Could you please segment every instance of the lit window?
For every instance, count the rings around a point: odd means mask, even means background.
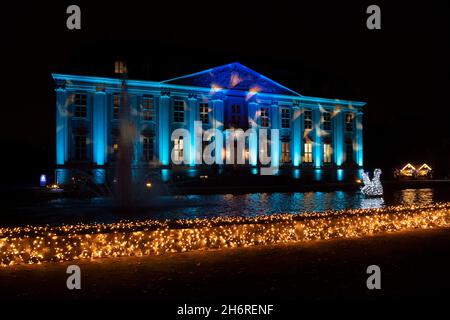
[[[116,160],[118,155],[119,149],[119,135],[115,134],[113,134],[112,137],[112,160]]]
[[[327,131],[331,130],[331,113],[329,112],[323,112],[322,114],[322,118],[323,130],[327,130]]]
[[[331,145],[328,143],[326,143],[322,146],[324,147],[323,152],[324,150],[324,163],[331,163]]]
[[[291,114],[290,109],[284,108],[282,108],[281,111],[281,127],[284,128],[290,128],[290,122]]]
[[[346,157],[346,162],[353,162],[353,145],[352,141],[348,141],[347,140],[345,149]]]
[[[127,69],[125,63],[122,61],[116,61],[115,64],[115,73],[118,74],[123,74],[127,72]]]
[[[240,126],[241,114],[240,105],[232,105],[231,112],[231,127],[236,128],[237,128]]]
[[[86,118],[87,114],[87,95],[85,94],[79,93],[75,93],[73,99],[73,109],[74,117],[81,118]]]
[[[113,119],[117,120],[118,118],[119,120],[120,106],[121,102],[121,98],[120,94],[114,94],[113,97]]]
[[[354,120],[353,114],[349,113],[347,113],[346,116],[346,131],[353,131],[353,118]]]
[[[153,161],[154,143],[154,137],[144,137],[143,140],[143,160],[146,161]]]
[[[183,137],[179,137],[181,138],[174,140],[174,161],[179,162],[183,161],[184,151],[184,142]]]
[[[290,143],[288,142],[282,142],[282,163],[289,163],[291,162],[290,151]]]
[[[185,109],[183,100],[176,99],[173,103],[173,120],[174,122],[183,123],[184,121],[184,109]]]
[[[269,127],[269,109],[267,108],[261,108],[260,113],[260,123],[261,127]]]
[[[304,113],[304,129],[312,129],[312,111],[310,110],[305,110]]]
[[[306,142],[304,145],[304,162],[307,163],[312,163],[312,142]]]
[[[87,146],[86,135],[82,134],[76,134],[74,137],[74,156],[75,160],[77,160],[82,161],[87,159]]]
[[[142,99],[142,110],[143,120],[148,121],[153,121],[154,119],[154,101],[152,96],[143,96]]]
[[[199,106],[200,120],[202,123],[203,124],[208,124],[209,122],[209,104],[207,103],[200,103]]]

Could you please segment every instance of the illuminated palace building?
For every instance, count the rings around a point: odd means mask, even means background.
[[[227,129],[238,128],[245,130],[251,128],[258,132],[264,127],[269,132],[278,128],[278,139],[268,141],[267,152],[271,157],[270,166],[277,168],[274,173],[280,175],[289,174],[296,178],[304,178],[341,180],[345,177],[354,177],[363,166],[362,108],[365,103],[361,102],[304,96],[238,63],[232,63],[201,72],[159,82],[60,74],[52,74],[56,84],[56,181],[60,184],[66,183],[75,175],[81,173],[91,175],[98,184],[115,177],[121,138],[121,109],[126,101],[131,117],[133,139],[130,164],[134,179],[143,179],[150,174],[159,175],[164,180],[177,176],[195,176],[239,170],[259,174],[264,164],[260,160],[260,140],[248,139],[245,143],[245,164],[228,164],[224,140],[224,148],[216,148],[214,157],[224,159],[223,164],[209,165],[196,161],[194,154],[200,142],[204,148],[210,142],[197,139],[196,134],[172,140],[172,131],[182,127],[193,133],[195,120],[203,130],[217,129],[225,135]],[[182,158],[184,162],[175,164],[173,158]]]

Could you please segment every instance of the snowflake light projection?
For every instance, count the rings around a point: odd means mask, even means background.
[[[372,181],[370,178],[368,173],[364,172],[362,174],[364,185],[365,186],[361,187],[361,191],[365,196],[372,197],[381,197],[383,194],[383,188],[381,183],[380,178],[382,171],[378,168],[374,170],[374,175]]]

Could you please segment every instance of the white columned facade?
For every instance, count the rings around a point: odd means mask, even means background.
[[[341,107],[337,106],[334,110],[333,125],[333,143],[334,161],[335,165],[339,167],[343,164],[344,160],[344,115]]]
[[[68,105],[69,107],[68,95],[66,89],[60,87],[55,90],[56,92],[56,165],[64,165],[68,158],[69,143],[68,126],[68,120],[69,114]]]
[[[195,122],[199,117],[197,116],[198,110],[197,100],[194,95],[190,95],[187,101],[187,111],[186,109],[187,117],[187,129],[190,134],[189,149],[188,148],[189,153],[188,157],[190,166],[195,166],[196,159],[195,158],[196,152],[195,154],[196,148],[196,134],[194,126]]]
[[[301,156],[302,152],[303,140],[301,114],[301,110],[298,104],[292,107],[291,136],[291,151],[292,157],[291,161],[293,166],[299,166],[301,163]]]
[[[248,120],[250,128],[253,129],[255,134],[250,136],[249,139],[249,164],[252,166],[257,166],[258,156],[258,139],[257,135],[258,131],[257,116],[258,104],[255,102],[249,102],[248,105]]]
[[[107,107],[106,94],[102,88],[98,88],[94,94],[93,113],[93,162],[97,165],[102,166],[106,163],[107,155],[107,118]]]
[[[273,135],[271,131],[271,166],[274,167],[279,167],[280,151],[280,138],[279,133],[280,125],[279,121],[280,117],[279,113],[280,111],[278,104],[272,104],[271,107],[271,117],[272,115],[271,124],[271,129],[275,130],[274,134]]]
[[[359,167],[363,167],[363,113],[359,111],[356,114],[355,124],[356,128],[355,146],[356,158],[356,162]]]
[[[213,118],[212,125],[213,129],[217,129],[218,130],[222,133],[222,138],[223,136],[224,122],[224,103],[223,99],[217,99],[217,98],[212,100],[213,110]],[[224,145],[215,149],[216,159],[223,159],[223,148],[225,144]]]
[[[158,132],[159,146],[158,155],[160,163],[165,166],[169,165],[170,157],[170,134],[169,130],[170,126],[170,108],[171,110],[170,102],[170,98],[168,94],[163,93],[159,98],[158,113]]]
[[[319,169],[322,165],[323,152],[322,148],[321,133],[321,112],[320,108],[316,107],[313,111],[313,148],[314,162],[314,166]]]

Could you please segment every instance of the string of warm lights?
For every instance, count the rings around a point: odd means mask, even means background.
[[[107,257],[138,256],[171,252],[183,252],[196,250],[219,249],[263,245],[296,241],[307,241],[346,237],[361,237],[383,232],[392,232],[411,229],[445,227],[450,227],[450,202],[430,205],[416,206],[400,206],[371,209],[353,209],[315,213],[281,214],[252,217],[219,217],[210,219],[125,221],[109,224],[83,224],[56,226],[31,226],[7,228],[0,228],[0,264],[4,266],[25,263],[31,264],[52,261],[61,261]]]

